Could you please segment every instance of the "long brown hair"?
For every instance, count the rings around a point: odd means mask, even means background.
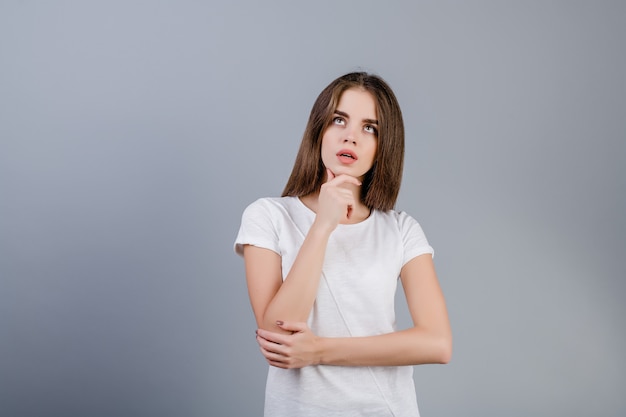
[[[361,200],[369,209],[389,210],[394,207],[400,187],[404,156],[404,126],[400,107],[392,90],[382,78],[365,72],[352,72],[337,78],[322,91],[314,103],[290,177],[281,196],[303,196],[319,191],[325,177],[325,169],[321,157],[321,147],[322,137],[332,118],[343,92],[351,88],[361,88],[370,93],[375,98],[378,122],[378,141],[376,155],[372,168],[365,174],[361,189]]]

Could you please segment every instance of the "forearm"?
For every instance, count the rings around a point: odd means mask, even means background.
[[[265,311],[263,318],[263,327],[269,330],[277,330],[276,320],[287,321],[307,321],[317,294],[328,239],[332,231],[324,228],[313,225],[309,231],[287,276]]]
[[[347,366],[395,366],[437,363],[446,363],[450,360],[452,348],[452,339],[449,331],[436,332],[414,327],[409,329],[391,333],[373,336],[361,337],[331,338],[319,338],[319,350],[320,364]]]

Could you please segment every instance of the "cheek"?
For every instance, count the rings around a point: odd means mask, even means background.
[[[376,159],[377,151],[377,143],[374,143],[371,148],[370,153],[371,160],[372,162]]]
[[[329,163],[328,158],[330,158],[331,148],[331,147],[326,145],[327,141],[323,137],[322,141],[320,153],[321,154],[322,164],[323,162],[325,166],[328,161]]]
[[[321,144],[321,152],[322,156],[326,153],[328,153],[329,146],[327,144],[327,139],[325,135],[322,139]]]

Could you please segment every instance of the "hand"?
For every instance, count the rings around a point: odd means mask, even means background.
[[[292,334],[280,334],[261,329],[257,329],[257,335],[256,340],[260,347],[261,352],[269,364],[280,368],[289,369],[301,368],[311,365],[315,365],[320,364],[319,339],[310,329],[305,322],[285,322],[277,321],[277,324],[281,329],[292,332]]]
[[[341,186],[349,184],[360,186],[361,182],[357,178],[344,174],[335,177],[331,170],[327,168],[327,180],[321,187],[318,200],[318,205],[316,217],[316,222],[326,225],[333,231],[342,220],[350,219],[352,210],[355,205],[355,199],[354,192],[348,188]]]

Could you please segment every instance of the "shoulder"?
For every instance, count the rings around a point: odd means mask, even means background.
[[[293,197],[264,197],[256,200],[247,206],[244,211],[244,217],[253,215],[262,215],[277,214],[289,209],[290,207],[294,205]]]
[[[257,224],[272,225],[272,227],[279,231],[291,224],[310,217],[308,210],[299,200],[297,197],[266,197],[258,199],[247,206],[242,215],[242,224]]]
[[[288,197],[268,197],[258,199],[247,206],[242,215],[240,228],[235,243],[235,250],[239,255],[243,255],[243,245],[249,244],[270,249],[280,254],[280,249],[278,245],[279,236],[285,225],[288,214],[287,206],[293,204]]]
[[[404,263],[416,256],[426,253],[434,254],[434,250],[430,245],[421,226],[415,218],[406,212],[393,210],[389,210],[384,212],[380,211],[375,212],[377,216],[386,219],[385,224],[386,227],[392,227],[402,243],[404,250]]]
[[[389,210],[385,211],[375,210],[374,215],[382,219],[387,223],[396,227],[399,231],[403,231],[419,225],[416,219],[406,212],[405,211]]]

